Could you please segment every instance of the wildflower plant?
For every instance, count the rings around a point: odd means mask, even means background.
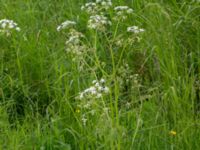
[[[118,6],[114,8],[114,9],[116,16],[113,18],[116,20],[126,20],[128,16],[129,15],[133,13],[133,9],[127,6]]]
[[[81,59],[88,49],[86,45],[82,42],[82,38],[84,38],[84,35],[83,34],[79,32],[74,29],[71,29],[69,33],[68,34],[68,38],[66,42],[65,43],[65,47],[66,47],[65,49],[67,53],[72,55],[73,57],[73,61],[78,60],[76,59]]]
[[[128,16],[133,13],[133,9],[127,6],[118,6],[113,8],[113,3],[109,0],[98,0],[95,2],[91,2],[87,3],[81,7],[81,10],[86,12],[89,16],[89,19],[87,21],[87,29],[93,30],[104,33],[107,32],[108,27],[112,25],[112,19],[117,20],[126,20]],[[127,32],[124,32],[120,34],[116,33],[110,37],[105,39],[108,44],[110,48],[110,53],[108,50],[106,55],[110,55],[109,57],[111,60],[112,64],[106,64],[113,67],[115,62],[120,55],[119,61],[122,61],[123,57],[123,53],[127,45],[131,45],[135,43],[140,41],[140,34],[145,31],[136,26],[132,26],[127,28]],[[93,114],[98,110],[96,107],[101,102],[96,100],[103,98],[109,91],[109,87],[105,86],[105,82],[102,78],[100,81],[93,81],[92,86],[79,93],[78,99],[80,100],[78,106],[80,109]],[[67,53],[72,55],[74,59],[78,62],[87,62],[87,57],[84,56],[88,55],[89,48],[82,39],[86,38],[84,35],[76,30],[71,25],[68,31],[67,35],[66,48]],[[128,64],[128,63],[121,65],[123,66],[118,65],[119,68],[116,68],[116,77],[115,86],[119,85],[120,92],[124,93],[125,88],[139,87],[139,83],[137,74],[134,74]],[[94,56],[90,56],[91,59],[94,59],[94,62],[100,65],[101,59],[100,60],[97,53],[101,54],[103,52],[98,52],[98,47],[96,47],[96,40],[93,48]],[[95,34],[94,39],[102,38],[98,36],[101,36],[105,34]],[[114,12],[115,16],[114,18],[110,17],[109,11]],[[116,32],[118,29],[118,27],[123,27],[123,24],[119,26],[115,26],[115,22],[114,25],[116,28]],[[113,53],[112,48],[120,50]],[[87,120],[87,115],[84,115],[83,120]],[[95,66],[100,68],[100,72],[104,70],[100,66]],[[93,46],[93,43],[90,44]],[[93,70],[97,71],[96,69]],[[111,39],[111,41],[108,40]]]
[[[96,99],[101,98],[104,94],[108,94],[109,93],[109,89],[105,84],[106,80],[105,82],[105,79],[102,78],[100,81],[94,80],[93,80],[92,84],[93,84],[92,86],[86,89],[82,92],[80,93],[79,98],[80,100],[85,99]]]
[[[96,0],[96,2],[99,6],[100,4],[101,9],[103,9],[107,10],[111,8],[112,6],[112,1],[110,0]]]
[[[88,28],[91,29],[97,30],[100,31],[105,31],[107,26],[111,26],[112,24],[112,22],[106,17],[102,15],[93,15],[95,16],[90,16],[89,20],[88,21]]]
[[[98,104],[100,102],[99,99],[104,98],[102,97],[110,93],[108,92],[110,91],[108,87],[107,87],[104,79],[99,80],[101,81],[94,80],[92,83],[92,84],[93,85],[88,88],[79,93],[79,97],[78,95],[77,100],[81,100],[80,101],[79,107],[82,109],[89,110],[91,111],[92,110],[94,105]]]
[[[12,20],[5,19],[1,19],[3,20],[0,20],[0,33],[7,35],[5,36],[10,36],[12,32],[16,31],[19,32],[21,30],[19,26],[18,28],[18,24]]]
[[[70,56],[72,61],[76,63],[78,65],[79,71],[83,70],[85,63],[85,58],[87,54],[90,50],[90,49],[84,41],[85,37],[84,34],[76,30],[76,22],[68,20],[62,23],[62,24],[57,27],[57,31],[59,32],[62,31],[66,37],[67,38],[65,44],[65,50],[67,54],[68,55]]]
[[[112,25],[112,23],[106,15],[108,10],[112,8],[112,4],[111,0],[96,0],[96,2],[91,2],[87,3],[81,7],[81,11],[82,10],[86,12],[90,15],[89,18],[87,25],[87,26],[89,29],[93,29],[99,31],[105,31],[107,27]]]
[[[89,14],[96,14],[98,11],[97,4],[93,2],[88,2],[90,3],[87,3],[80,8],[82,9],[80,10],[85,11]]]
[[[137,26],[132,26],[127,28],[127,32],[128,32],[132,33],[137,34],[141,33],[145,31],[144,29],[140,28]]]
[[[142,28],[137,27],[139,26],[131,26],[127,28],[127,31],[129,34],[128,42],[131,44],[134,44],[136,42],[140,42],[142,38],[141,37],[142,33],[146,31]]]
[[[1,11],[0,15],[4,15],[10,18],[16,18],[22,22],[5,19],[0,20],[0,140],[0,149],[44,149],[82,149],[109,149],[113,150],[128,149],[199,149],[200,119],[200,30],[199,8],[200,0],[181,1],[151,0],[73,0],[61,0],[57,1],[49,0],[32,1],[2,0],[0,4]],[[67,16],[76,20],[65,20],[55,25],[59,19]],[[87,2],[80,8],[78,3]],[[23,27],[23,34],[19,32]]]
[[[71,28],[75,26],[76,24],[76,22],[68,20],[66,20],[66,21],[60,24],[57,28],[57,30],[58,32],[62,30]]]
[[[112,1],[108,0],[96,0],[96,2],[91,2],[87,3],[80,8],[87,13],[89,18],[87,21],[87,29],[98,31],[93,35],[91,37],[95,39],[94,43],[89,41],[86,42],[87,37],[82,33],[77,30],[75,26],[77,22],[70,21],[68,20],[63,23],[57,27],[57,31],[63,31],[67,38],[65,44],[65,49],[68,55],[72,56],[72,60],[80,66],[81,66],[83,72],[84,72],[83,65],[85,63],[92,68],[95,73],[98,69],[99,66],[99,71],[105,73],[104,69],[107,67],[101,69],[101,62],[103,62],[98,55],[102,54],[102,52],[97,46],[97,39],[107,40],[105,42],[110,51],[104,51],[112,63],[107,63],[106,65],[113,68],[113,73],[116,77],[114,83],[115,91],[116,93],[118,88],[120,92],[125,93],[126,88],[130,88],[130,91],[134,87],[139,87],[138,75],[133,72],[127,63],[121,65],[120,63],[118,64],[118,68],[114,68],[116,62],[119,56],[119,63],[122,61],[124,56],[123,52],[128,44],[132,45],[133,44],[140,39],[140,34],[145,31],[136,26],[128,27],[127,31],[119,34],[117,33],[118,27],[123,27],[123,24],[119,26],[114,26],[116,27],[116,31],[114,35],[110,34],[110,37],[107,37],[107,31],[108,27],[112,25],[112,18],[108,11],[112,11],[116,14],[114,19],[124,20],[133,13],[133,9],[127,6],[118,6],[113,9]],[[80,92],[78,96],[76,97],[77,101],[77,106],[80,111],[82,115],[81,120],[84,126],[86,125],[89,119],[88,114],[93,116],[99,111],[99,107],[103,105],[106,108],[108,104],[104,102],[104,98],[110,91],[110,87],[106,86],[106,81],[103,79],[99,80],[94,80],[91,86]],[[95,49],[93,50],[94,55],[89,55],[92,53],[89,53],[91,49]],[[120,50],[113,53],[113,48]],[[88,65],[88,57],[92,60]],[[105,34],[96,34],[98,32],[105,33]],[[102,37],[100,36],[105,36],[106,38]],[[119,49],[123,49],[122,51]]]
[[[82,6],[81,9],[81,10],[86,12],[91,15],[94,15],[101,14],[107,10],[108,10],[112,7],[112,3],[111,0],[96,0],[96,2],[89,2]]]
[[[107,105],[102,101],[101,100],[104,96],[108,95],[110,91],[109,87],[106,86],[106,82],[105,79],[102,78],[102,79],[98,81],[99,80],[93,80],[92,82],[92,86],[91,86],[88,88],[79,93],[79,97],[78,95],[77,100],[79,100],[78,104],[78,108],[81,110],[82,110],[83,115],[81,116],[81,120],[84,126],[85,125],[86,125],[87,120],[92,117],[94,117],[97,112],[101,111],[100,108],[102,109],[105,107],[102,108],[102,105]]]

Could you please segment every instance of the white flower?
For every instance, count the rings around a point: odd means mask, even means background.
[[[83,7],[82,5],[81,10],[85,10],[87,13],[91,14],[92,12],[92,14],[97,12],[98,8],[97,9],[97,4],[93,2],[88,2],[90,3],[86,3]]]
[[[85,115],[83,115],[81,120],[82,120],[84,126],[86,126],[87,121],[87,117],[86,119]]]
[[[100,81],[101,83],[105,83],[105,79],[102,78]]]
[[[99,89],[97,90],[101,92],[105,89],[104,88],[100,86],[96,88]]]
[[[80,94],[79,98],[82,99],[84,98],[84,93],[80,93]]]
[[[108,87],[104,87],[104,91],[105,93],[109,93],[109,88]]]
[[[73,57],[73,61],[78,60],[78,61],[82,60],[82,59],[88,50],[87,44],[86,46],[82,41],[82,38],[84,38],[84,35],[83,34],[79,32],[74,29],[70,29],[69,33],[68,34],[68,38],[66,42],[65,43],[66,47],[65,51],[66,49],[67,54],[69,54]]]
[[[3,33],[5,33],[8,37],[10,35],[13,30],[18,31],[18,33],[21,29],[17,26],[19,25],[12,20],[4,19],[3,19],[1,20],[0,21],[0,32]]]
[[[90,103],[86,103],[83,107],[83,108],[88,109],[90,109],[91,105]]]
[[[88,28],[97,30],[101,31],[105,31],[106,27],[106,26],[111,25],[112,25],[111,21],[108,20],[108,18],[102,15],[93,15],[95,16],[90,16],[90,18],[88,22]]]
[[[118,6],[113,9],[116,11],[120,11],[129,9],[129,7],[127,6]]]
[[[97,98],[101,98],[102,96],[101,92],[100,94],[99,92],[96,97]]]
[[[66,20],[66,21],[62,23],[62,24],[57,27],[57,30],[58,32],[64,29],[70,28],[74,26],[75,24],[76,26],[76,22],[68,20]]]
[[[128,9],[127,12],[129,14],[133,13],[133,9]]]
[[[107,94],[109,93],[109,89],[106,85],[105,87],[105,79],[101,79],[100,81],[95,80],[92,82],[93,84],[94,85],[86,89],[82,92],[80,93],[79,98],[79,99],[88,98],[100,98],[104,95],[102,94]]]
[[[96,88],[94,87],[90,87],[87,92],[91,93],[91,95],[96,95],[97,93]]]
[[[137,26],[132,26],[127,28],[127,32],[131,32],[136,34],[146,31],[144,29],[140,28]]]
[[[16,27],[16,31],[18,31],[18,32],[22,30],[18,27]]]
[[[112,5],[112,1],[110,0],[96,0],[96,3],[101,5],[102,8],[109,9]]]
[[[69,35],[69,37],[65,44],[67,45],[68,44],[74,44],[75,45],[80,44],[80,39],[84,37],[84,35],[82,33],[78,32],[77,31],[73,29],[73,30],[70,31],[68,35]]]
[[[132,14],[133,13],[133,9],[128,7],[129,6],[118,6],[114,8],[115,12],[116,12],[116,16],[114,18],[115,20],[119,20],[120,19],[125,20],[126,19],[128,14]]]
[[[92,84],[96,84],[97,82],[97,80],[93,80],[92,83]]]
[[[87,13],[91,15],[92,13],[92,15],[101,13],[102,11],[107,10],[112,6],[112,4],[111,0],[96,0],[96,2],[89,2],[82,6],[81,9],[82,10],[86,11]]]

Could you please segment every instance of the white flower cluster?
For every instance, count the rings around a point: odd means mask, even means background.
[[[124,20],[128,18],[127,17],[128,15],[133,13],[133,9],[128,7],[129,6],[118,6],[114,8],[115,12],[116,12],[116,16],[113,18],[116,20],[120,19]]]
[[[83,10],[87,12],[89,14],[94,14],[98,11],[97,4],[93,2],[88,2],[90,3],[86,3],[83,7],[82,5],[81,10]]]
[[[1,20],[0,21],[0,33],[5,33],[8,37],[10,35],[13,30],[18,31],[18,33],[21,29],[17,26],[19,25],[12,20],[4,19],[3,19]]]
[[[140,42],[142,38],[140,35],[141,33],[145,32],[145,30],[141,28],[140,28],[137,26],[132,26],[127,28],[127,32],[131,33],[131,37],[130,35],[128,39],[127,38],[127,43],[131,44],[131,45],[137,42]]]
[[[87,121],[89,120],[87,119],[85,114],[83,114],[81,120],[84,126],[86,126]]]
[[[129,32],[133,33],[138,34],[145,31],[144,29],[140,28],[137,26],[132,26],[127,28],[127,32]]]
[[[80,44],[80,38],[84,37],[84,35],[82,33],[78,32],[75,30],[71,30],[71,32],[69,34],[69,38],[66,42],[65,44],[67,45],[70,44],[76,44],[74,45],[79,44]]]
[[[79,99],[90,98],[100,98],[104,95],[102,94],[106,94],[109,93],[109,89],[106,85],[105,87],[105,81],[106,80],[102,79],[99,81],[95,80],[91,83],[94,85],[86,89],[82,92],[80,94]]]
[[[74,29],[71,29],[70,33],[68,35],[69,37],[65,44],[66,46],[66,52],[72,54],[74,58],[72,59],[75,60],[76,60],[76,58],[80,59],[80,57],[82,57],[84,52],[87,50],[87,46],[85,45],[81,42],[81,38],[85,37],[84,36],[83,34],[79,32]]]
[[[76,24],[76,22],[68,20],[66,20],[66,21],[62,23],[62,24],[57,27],[57,31],[60,31],[64,29],[68,29],[66,36],[67,34],[67,41],[65,43],[65,49],[67,53],[72,55],[72,59],[73,61],[78,60],[78,62],[82,62],[80,61],[82,60],[84,51],[87,50],[87,46],[81,41],[84,36],[83,34],[74,29],[74,27]]]
[[[104,15],[106,11],[107,10],[112,7],[112,3],[111,0],[96,0],[96,2],[90,2],[85,4],[85,5],[81,7],[81,9],[86,11],[87,13],[91,15],[88,21],[88,28],[100,31],[105,31],[105,30],[107,26],[112,24],[110,20]]]
[[[96,3],[100,5],[101,5],[101,7],[107,10],[108,9],[111,7],[112,7],[112,1],[110,0],[96,0]]]
[[[76,23],[76,22],[68,20],[66,20],[66,21],[62,23],[62,24],[57,27],[57,30],[58,32],[64,29],[67,29],[72,27],[77,24]]]
[[[105,31],[106,27],[106,26],[111,25],[112,25],[112,24],[110,20],[108,20],[108,18],[102,15],[93,15],[95,16],[90,16],[90,18],[88,22],[88,28],[97,30],[101,31]]]
[[[88,14],[97,14],[101,11],[104,10],[108,10],[112,5],[112,4],[111,0],[96,0],[96,2],[89,2],[82,6],[81,9],[82,10],[86,11]]]

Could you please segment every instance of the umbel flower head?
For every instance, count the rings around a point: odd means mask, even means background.
[[[112,1],[110,0],[96,0],[96,3],[100,5],[101,5],[101,7],[107,10],[108,9],[111,7],[112,7]]]
[[[132,26],[127,28],[127,32],[129,32],[137,34],[141,33],[145,31],[144,29],[140,28],[137,26]]]
[[[82,6],[81,9],[82,10],[86,11],[88,14],[92,14],[93,15],[97,14],[102,11],[107,10],[112,6],[112,4],[111,0],[96,0],[96,2],[89,2]]]
[[[87,12],[89,14],[93,14],[97,12],[98,10],[97,4],[93,2],[88,2],[90,3],[87,3],[81,7],[81,10],[83,10]]]
[[[60,24],[57,28],[57,30],[58,32],[64,29],[68,29],[74,26],[75,24],[76,26],[76,22],[68,20],[66,20],[66,21]]]
[[[132,26],[127,28],[127,32],[129,32],[131,34],[127,41],[129,42],[127,43],[134,44],[136,42],[140,42],[142,38],[141,38],[140,34],[144,32],[145,32],[145,30],[141,28],[140,28],[137,26]]]
[[[94,85],[86,89],[82,92],[80,94],[78,98],[80,99],[89,98],[100,98],[104,95],[102,94],[106,94],[109,93],[109,89],[106,85],[105,87],[105,79],[101,79],[100,81],[95,80],[91,83]]]
[[[18,31],[18,32],[22,29],[19,28],[17,23],[12,20],[5,19],[1,19],[3,20],[0,20],[0,33],[6,34],[6,36],[10,36],[12,31]]]
[[[97,30],[101,31],[105,31],[106,27],[106,26],[111,25],[112,25],[111,21],[109,20],[108,19],[108,18],[102,15],[93,15],[95,16],[90,16],[90,19],[88,21],[88,28]]]
[[[127,19],[127,17],[128,15],[133,13],[133,9],[128,7],[129,6],[118,6],[114,8],[116,15],[114,18],[115,20],[119,20],[119,19],[123,20]]]
[[[82,38],[84,38],[84,35],[81,33],[75,30],[76,29],[71,29],[68,35],[68,38],[65,44],[66,46],[66,51],[68,54],[72,54],[73,58],[73,61],[78,60],[82,60],[80,59],[85,56],[83,55],[87,52],[88,48],[82,41]]]

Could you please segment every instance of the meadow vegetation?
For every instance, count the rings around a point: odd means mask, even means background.
[[[200,150],[200,145],[200,9],[200,0],[97,0],[92,2],[84,0],[0,0],[0,149],[5,150],[108,150],[158,150],[183,150]]]

